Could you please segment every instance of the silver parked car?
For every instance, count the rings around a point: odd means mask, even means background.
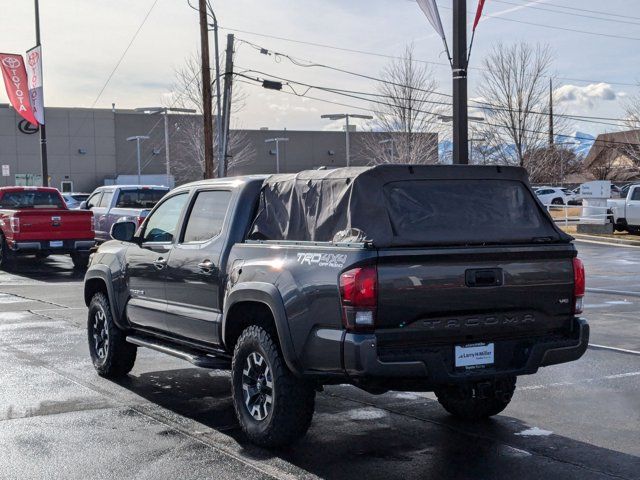
[[[161,198],[169,191],[169,187],[159,186],[131,185],[114,185],[100,187],[96,189],[86,201],[81,204],[80,208],[92,210],[94,215],[96,241],[101,242],[110,240],[110,231],[113,224],[120,221],[133,221],[139,226],[150,211]]]

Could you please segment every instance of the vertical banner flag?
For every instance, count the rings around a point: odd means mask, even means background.
[[[34,125],[39,125],[35,117],[29,98],[27,74],[22,56],[17,54],[4,54],[0,53],[0,64],[8,97],[12,106],[25,120]]]
[[[42,73],[42,49],[39,45],[27,51],[27,60],[26,65],[28,80],[28,86],[30,101],[35,117],[40,125],[45,123],[44,116],[43,84]]]
[[[477,26],[482,16],[483,9],[485,2],[485,0],[479,0],[478,4],[475,18],[473,26],[473,32],[475,32]]]
[[[437,5],[435,0],[416,0],[418,4],[425,14],[431,24],[436,31],[440,36],[446,43],[445,35],[438,9]]]

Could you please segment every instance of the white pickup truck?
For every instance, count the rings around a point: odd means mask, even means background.
[[[628,192],[626,198],[616,199],[611,199],[607,200],[607,204],[610,214],[610,219],[613,224],[616,231],[627,231],[630,233],[640,233],[640,184],[628,187]]]
[[[99,244],[111,239],[109,232],[113,224],[120,221],[132,221],[139,225],[146,216],[161,198],[168,192],[169,188],[162,186],[130,185],[115,185],[98,187],[85,202],[82,202],[79,208],[92,211],[94,216],[95,230],[95,239]]]

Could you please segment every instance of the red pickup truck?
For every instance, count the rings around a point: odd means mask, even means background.
[[[69,210],[58,190],[54,188],[36,187],[0,187],[0,268],[7,269],[12,267],[18,255],[35,255],[40,258],[45,258],[51,254],[70,254],[76,268],[83,268],[87,266],[90,250],[95,244],[95,234],[92,211]]]

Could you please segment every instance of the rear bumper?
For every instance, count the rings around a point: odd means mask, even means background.
[[[586,351],[589,339],[589,326],[585,319],[575,317],[571,335],[564,337],[555,336],[524,339],[495,341],[495,364],[481,369],[466,370],[454,368],[454,345],[412,347],[394,351],[383,351],[378,348],[375,334],[346,334],[343,347],[345,372],[354,380],[376,379],[420,379],[432,385],[447,384],[507,376],[516,376],[536,373],[540,367],[569,362],[580,358]]]
[[[29,254],[41,252],[65,254],[74,253],[89,253],[89,250],[94,247],[96,241],[84,239],[82,240],[63,240],[61,246],[52,246],[50,241],[18,241],[8,245],[15,254]]]

